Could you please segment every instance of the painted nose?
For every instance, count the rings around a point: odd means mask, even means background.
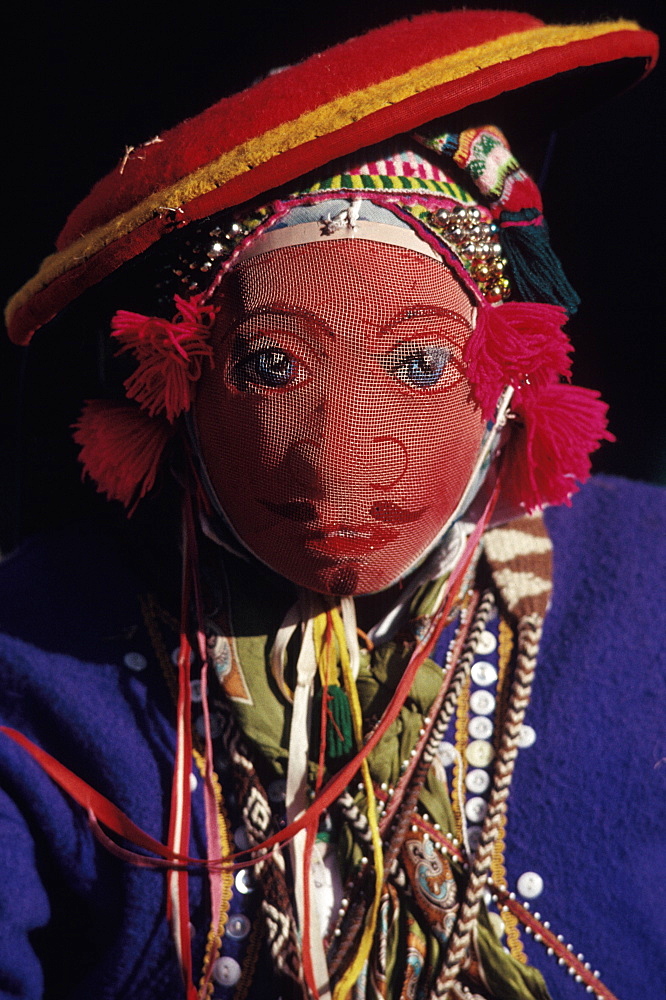
[[[325,496],[334,491],[346,488],[366,489],[386,491],[397,485],[405,474],[408,463],[407,449],[401,441],[391,435],[359,436],[353,438],[342,430],[339,434],[329,433],[317,438],[301,438],[291,445],[286,456],[288,471],[295,481],[314,498]]]

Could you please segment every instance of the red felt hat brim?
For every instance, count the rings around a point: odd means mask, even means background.
[[[379,28],[271,76],[242,93],[226,99],[146,145],[100,181],[72,213],[58,240],[58,251],[44,261],[38,273],[9,301],[6,316],[10,339],[26,345],[34,332],[85,291],[158,241],[173,227],[173,209],[178,211],[178,223],[187,223],[259,196],[337,158],[417,128],[427,122],[548,80],[559,80],[584,67],[600,69],[623,62],[622,87],[638,79],[655,64],[658,48],[656,36],[627,21],[589,25],[549,26],[526,14],[479,10],[429,14]]]

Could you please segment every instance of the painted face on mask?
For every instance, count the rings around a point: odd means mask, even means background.
[[[457,506],[470,477],[483,435],[484,422],[468,395],[461,354],[473,324],[473,307],[467,293],[446,265],[407,249],[361,240],[347,239],[278,249],[243,261],[224,281],[214,336],[216,366],[202,377],[194,411],[203,458],[219,503],[238,536],[257,557],[293,582],[324,594],[362,594],[383,590],[409,570],[439,534]]]

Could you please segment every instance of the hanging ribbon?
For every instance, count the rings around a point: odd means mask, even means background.
[[[311,595],[304,594],[302,602],[304,623],[301,647],[297,663],[297,682],[294,692],[289,741],[289,755],[286,784],[286,812],[288,825],[305,816],[308,803],[307,792],[309,745],[314,679],[317,672],[317,662],[313,635],[314,619]],[[302,937],[304,976],[311,993],[323,999],[330,997],[327,965],[316,910],[312,903],[312,877],[311,866],[312,850],[317,830],[318,817],[314,817],[314,823],[307,822],[293,837],[290,843],[297,914]]]
[[[191,730],[184,712],[185,703],[189,704],[189,665],[191,648],[185,638],[179,653],[179,678],[185,681],[185,690],[179,698],[178,735],[183,744],[177,749],[174,789],[173,821],[167,847],[143,831],[112,803],[20,733],[8,727],[0,727],[1,731],[28,752],[54,781],[93,817],[117,835],[165,860],[171,869],[170,876],[184,875],[185,879],[172,881],[171,906],[178,906],[178,946],[184,974],[189,972],[186,989],[188,1000],[196,1000],[197,992],[192,984],[189,927],[182,928],[183,918],[187,911],[187,865],[205,865],[212,870],[233,866],[235,856],[200,859],[191,858],[186,853],[188,842],[184,836],[186,826],[189,839],[189,768],[184,763],[191,761]],[[478,523],[469,538],[459,563],[451,574],[443,591],[439,610],[433,615],[426,632],[417,645],[382,717],[353,758],[330,779],[309,807],[289,820],[287,826],[255,847],[252,852],[257,862],[276,846],[290,842],[300,831],[307,831],[305,846],[311,853],[320,818],[352,780],[399,714],[419,669],[434,647],[472,562],[482,534],[488,523],[499,492],[498,482]],[[309,955],[304,953],[304,967],[309,973],[309,983],[314,983],[315,979]],[[189,603],[190,585],[184,579],[184,596]],[[190,753],[186,759],[183,751],[189,743]],[[342,1000],[342,996],[337,985],[336,1000]],[[163,862],[157,861],[154,865],[159,868]],[[142,858],[139,864],[149,861]]]

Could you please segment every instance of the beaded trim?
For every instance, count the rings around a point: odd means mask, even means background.
[[[231,257],[238,246],[272,215],[272,207],[266,206],[238,220],[227,213],[209,218],[200,223],[188,225],[181,242],[171,249],[159,273],[155,287],[161,300],[168,304],[175,293],[187,298],[208,289],[223,264]],[[174,213],[174,228],[179,228],[177,218]]]
[[[456,754],[453,766],[453,779],[451,783],[451,803],[457,826],[458,839],[463,840],[463,830],[464,792],[461,797],[460,791],[464,786],[467,770],[467,764],[465,754],[465,749],[469,741],[468,730],[471,679],[469,674],[463,683],[456,708],[455,737]]]
[[[405,190],[402,198],[391,189],[384,192],[363,189],[353,192],[354,200],[364,197],[388,208],[397,205],[430,232],[454,254],[474,281],[485,299],[491,303],[500,302],[510,296],[511,286],[506,274],[507,264],[498,237],[499,229],[487,212],[472,204],[465,206],[441,197],[427,191]],[[272,225],[276,218],[298,205],[324,202],[340,192],[332,191],[300,196],[259,208],[245,216],[228,217],[226,222],[215,222],[215,217],[188,227],[182,242],[171,251],[155,286],[161,299],[168,301],[175,291],[186,297],[215,288],[223,273],[229,269],[242,245],[259,235],[258,230]]]
[[[526,933],[534,937],[535,941],[542,944],[550,957],[555,957],[560,965],[566,965],[575,980],[585,986],[588,993],[593,994],[599,1000],[619,1000],[599,979],[600,972],[593,969],[582,953],[576,953],[571,943],[566,944],[563,935],[554,933],[548,920],[543,920],[539,911],[532,913],[528,901],[519,902],[505,883],[496,883],[492,876],[488,874],[486,882],[494,902],[498,903],[502,913],[511,912],[525,929]],[[438,825],[429,823],[427,819],[416,812],[411,818],[411,822],[428,834],[438,850],[466,868],[465,857],[460,845],[450,833],[444,835]]]
[[[481,214],[478,208],[457,207],[452,209],[442,208],[428,214],[427,223],[459,258],[479,287],[485,298],[492,303],[499,302],[509,297],[511,292],[510,282],[506,276],[507,260],[502,254],[502,248],[497,235],[499,231],[497,224],[483,222]]]

